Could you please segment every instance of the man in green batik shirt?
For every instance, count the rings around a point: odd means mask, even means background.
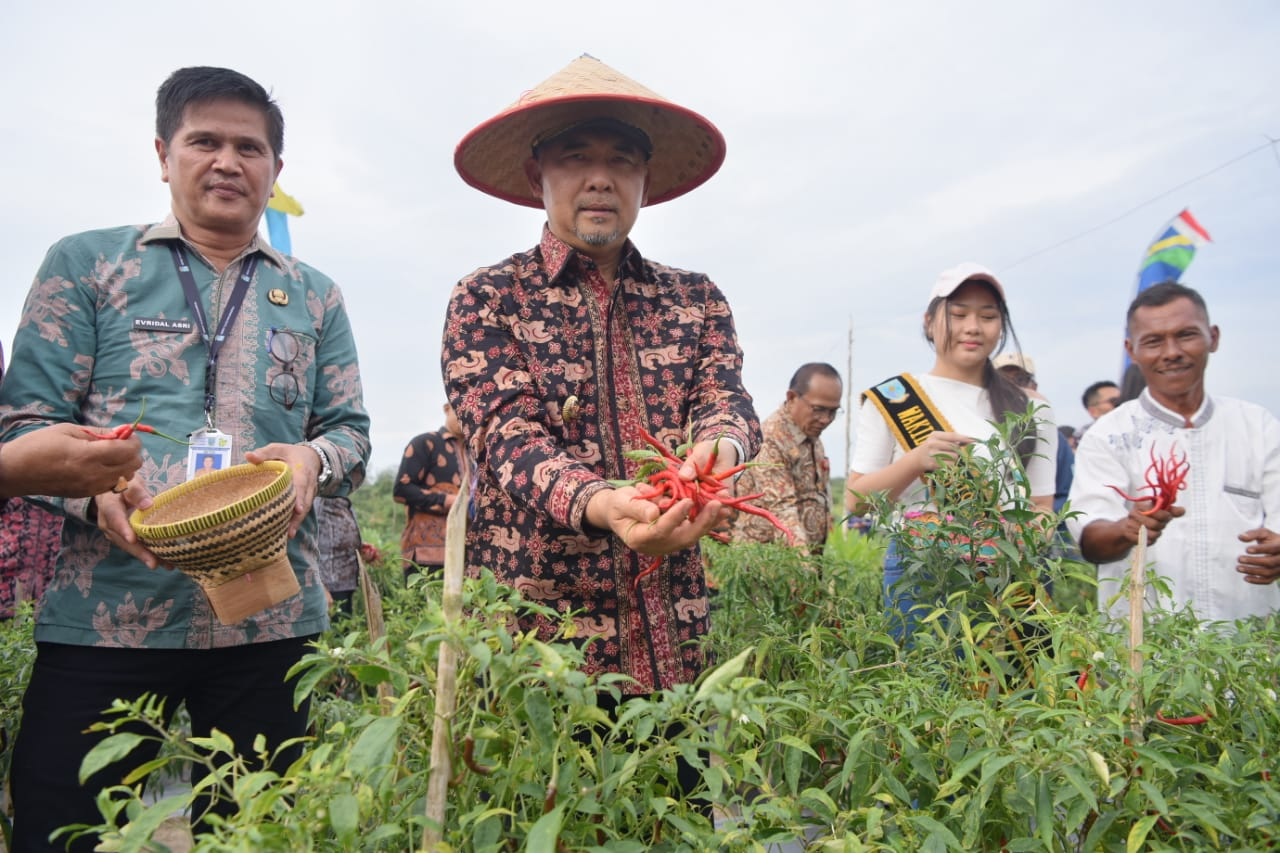
[[[162,180],[170,186],[173,212],[160,223],[91,231],[61,239],[50,249],[29,293],[0,395],[0,439],[9,440],[58,421],[106,428],[135,420],[145,405],[145,422],[178,439],[208,427],[231,440],[225,465],[276,459],[291,464],[297,501],[287,551],[302,592],[233,625],[220,624],[198,584],[138,544],[127,515],[187,478],[193,448],[145,435],[142,468],[116,491],[85,499],[47,499],[47,504],[66,517],[58,562],[34,631],[38,649],[13,760],[14,850],[63,850],[67,839],[48,840],[52,830],[72,823],[100,823],[94,796],[146,758],[139,752],[79,785],[76,772],[98,736],[82,733],[115,698],[132,699],[147,691],[164,697],[170,714],[185,701],[196,737],[217,727],[250,753],[255,735],[265,734],[269,749],[306,732],[308,706],[294,707],[286,672],[306,651],[306,641],[329,626],[310,505],[316,495],[345,495],[362,482],[370,444],[355,345],[340,289],[324,274],[267,246],[257,228],[282,163],[283,121],[279,108],[259,84],[232,70],[201,67],[176,71],[157,93],[157,151]],[[73,850],[90,850],[97,840],[87,837],[72,843]],[[298,752],[286,749],[274,765],[281,770]]]

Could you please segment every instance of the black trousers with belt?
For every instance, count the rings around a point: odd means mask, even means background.
[[[231,737],[240,753],[250,758],[255,735],[264,734],[269,752],[287,739],[303,736],[307,731],[309,703],[293,707],[293,685],[285,680],[286,671],[306,653],[308,637],[208,650],[107,648],[38,642],[36,660],[23,701],[23,716],[12,759],[13,851],[92,851],[97,836],[82,837],[69,844],[65,835],[51,842],[49,836],[57,828],[73,824],[99,825],[103,820],[95,800],[100,789],[118,784],[131,769],[156,756],[158,744],[145,743],[123,760],[100,771],[81,786],[78,776],[82,759],[106,734],[85,732],[116,699],[133,700],[147,692],[164,698],[169,719],[185,700],[194,736],[207,736],[214,727]],[[296,745],[276,758],[273,768],[281,771],[301,753]]]

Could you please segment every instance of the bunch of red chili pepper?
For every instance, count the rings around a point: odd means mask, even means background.
[[[1145,474],[1146,485],[1144,489],[1152,491],[1148,496],[1130,496],[1115,485],[1107,485],[1128,501],[1135,502],[1152,501],[1152,507],[1139,513],[1145,515],[1150,515],[1162,510],[1166,510],[1175,504],[1178,492],[1187,488],[1186,479],[1189,469],[1189,461],[1185,455],[1177,455],[1177,445],[1172,443],[1167,458],[1157,457],[1154,442],[1150,451],[1151,462]]]
[[[663,513],[678,502],[691,499],[690,519],[696,518],[703,507],[714,501],[739,511],[766,519],[786,535],[787,539],[794,539],[793,533],[768,510],[751,504],[751,500],[763,497],[763,493],[733,497],[731,487],[726,481],[747,467],[746,462],[717,473],[713,471],[718,449],[713,450],[705,465],[695,467],[696,473],[692,480],[681,478],[679,472],[685,461],[680,455],[690,446],[684,445],[674,454],[660,441],[645,431],[641,431],[641,438],[653,449],[628,452],[625,456],[640,463],[634,482],[649,484],[652,489],[635,497],[655,502]],[[664,558],[659,555],[651,565],[636,575],[633,588],[638,587],[641,579],[657,570]],[[727,536],[719,532],[711,532],[710,537],[723,543],[728,541]]]
[[[121,440],[130,438],[135,431],[153,434],[182,445],[188,444],[187,442],[168,435],[157,430],[150,425],[142,424],[141,420],[145,411],[145,397],[142,402],[139,414],[134,422],[122,424],[115,428],[105,433],[86,427],[81,428],[92,437],[99,440]]]

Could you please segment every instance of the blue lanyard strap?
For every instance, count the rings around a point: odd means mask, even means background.
[[[242,306],[244,298],[253,279],[259,258],[257,254],[252,254],[244,261],[228,302],[223,311],[216,334],[211,337],[208,322],[188,260],[180,242],[172,242],[169,246],[180,282],[200,335],[208,350],[204,391],[204,409],[207,426],[213,427],[217,359],[228,334]]]

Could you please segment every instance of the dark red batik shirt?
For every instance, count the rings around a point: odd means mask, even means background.
[[[741,443],[749,459],[760,446],[760,425],[741,379],[742,358],[730,309],[719,289],[704,275],[669,268],[647,260],[628,242],[613,286],[607,286],[594,263],[560,241],[544,226],[541,245],[462,279],[451,295],[446,319],[442,363],[447,389],[478,465],[476,512],[466,535],[469,574],[485,568],[543,605],[574,614],[575,640],[597,637],[587,648],[588,672],[623,672],[637,681],[624,691],[638,695],[694,680],[705,666],[700,644],[709,629],[708,601],[699,551],[696,547],[667,556],[659,570],[633,589],[634,576],[650,563],[611,534],[583,526],[587,500],[613,480],[634,477],[637,465],[622,455],[641,446],[640,431],[645,429],[673,448],[692,431],[695,442],[723,435]],[[520,623],[546,641],[556,638],[556,623],[545,616]]]

